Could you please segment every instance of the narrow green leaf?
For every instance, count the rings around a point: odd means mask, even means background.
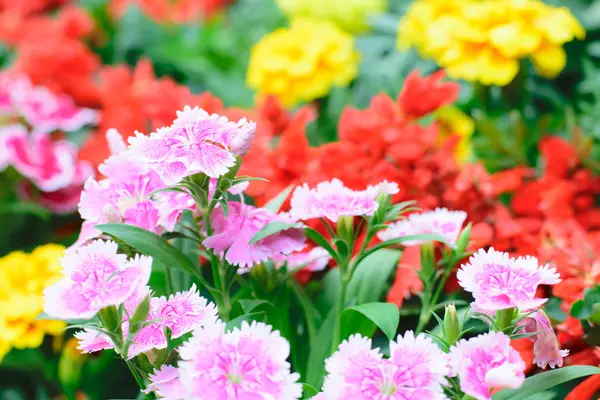
[[[373,246],[366,251],[361,258],[361,260],[370,254],[374,253],[376,251],[381,249],[390,247],[404,243],[408,241],[412,241],[416,240],[421,241],[437,241],[443,243],[447,243],[445,239],[441,236],[436,234],[420,234],[416,235],[408,235],[398,238],[393,239],[376,244],[378,245]]]
[[[319,392],[317,389],[310,385],[306,383],[302,383],[303,392],[302,393],[302,399],[309,399],[318,394]]]
[[[308,363],[306,375],[306,382],[314,387],[321,387],[324,381],[325,369],[325,359],[330,355],[330,351],[332,338],[332,333],[335,326],[335,310],[332,309],[318,331],[315,343],[315,346],[311,347],[308,359]]]
[[[348,299],[356,298],[356,304],[361,304],[379,301],[386,287],[387,281],[396,269],[399,260],[402,253],[398,250],[388,249],[382,249],[364,258],[356,268],[348,287],[347,296]]]
[[[279,212],[283,204],[290,194],[294,188],[294,186],[290,185],[280,193],[274,198],[269,201],[264,207],[265,208],[275,213]]]
[[[276,221],[268,224],[259,231],[253,236],[249,242],[249,244],[253,244],[265,238],[291,228],[298,227],[298,223],[291,223]]]
[[[306,236],[316,244],[321,247],[328,251],[329,254],[335,259],[338,264],[340,262],[338,253],[336,251],[332,246],[319,232],[314,229],[309,227],[305,227],[304,229]]]
[[[242,315],[226,323],[226,330],[229,331],[233,330],[235,328],[240,328],[243,322],[245,321],[249,323],[252,321],[255,321],[259,319],[259,317],[262,317],[266,314],[263,312],[253,312],[255,313],[250,313]]]
[[[358,333],[369,338],[374,333],[376,326],[386,335],[389,340],[393,340],[396,334],[399,321],[399,311],[397,305],[390,303],[373,302],[360,305],[345,309],[342,314],[342,340],[348,338],[351,334]]]
[[[258,307],[264,305],[271,306],[269,307],[274,307],[273,304],[265,300],[244,299],[240,299],[239,302],[240,305],[245,314],[249,314],[250,313]]]

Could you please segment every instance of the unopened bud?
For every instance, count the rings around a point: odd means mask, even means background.
[[[460,324],[458,316],[455,305],[453,303],[445,306],[445,313],[443,321],[444,325],[444,338],[450,345],[454,344],[457,340],[460,334]]]

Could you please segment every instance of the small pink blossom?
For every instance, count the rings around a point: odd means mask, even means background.
[[[423,335],[415,336],[412,331],[408,331],[395,342],[390,342],[390,359],[385,359],[378,349],[372,349],[370,339],[357,335],[352,336],[341,344],[336,352],[326,362],[327,374],[320,399],[327,400],[385,400],[426,399],[431,400],[446,399],[443,390],[445,376],[449,373],[447,356],[428,338]]]
[[[148,136],[138,133],[133,137],[129,139],[130,149],[139,160],[148,165],[157,172],[167,185],[172,185],[178,183],[185,177],[198,173],[202,173],[214,178],[218,177],[224,174],[235,165],[237,155],[242,155],[247,151],[256,127],[253,122],[248,122],[244,119],[237,122],[231,122],[225,117],[214,114],[210,115],[205,111],[197,107],[193,108],[186,106],[183,111],[177,111],[177,118],[170,127],[160,129]]]
[[[307,184],[296,188],[293,193],[291,200],[291,207],[290,214],[295,218],[299,220],[305,220],[319,218],[326,218],[334,222],[343,216],[369,216],[374,214],[377,209],[378,205],[374,196],[380,190],[358,191],[352,190],[348,188],[338,179],[333,179],[332,181],[319,183],[314,189],[310,189]]]
[[[111,155],[116,155],[127,150],[127,146],[122,136],[117,129],[112,128],[107,130],[106,134],[106,138],[109,148]]]
[[[532,313],[520,321],[516,326],[524,326],[523,333],[537,333],[533,336],[528,337],[534,344],[534,362],[541,368],[545,368],[550,365],[551,368],[562,367],[563,363],[563,358],[569,354],[569,350],[560,350],[558,341],[549,319],[545,312],[540,309]]]
[[[450,349],[450,364],[453,373],[459,376],[462,391],[478,400],[490,400],[491,389],[516,388],[521,386],[525,378],[524,371],[526,367],[518,352],[510,346],[510,341],[509,337],[499,332],[490,332],[467,340],[463,339]]]
[[[225,324],[220,322],[194,331],[192,338],[179,349],[181,360],[179,364],[180,378],[186,393],[185,399],[197,400],[201,399],[222,400],[264,400],[268,399],[287,400],[301,399],[302,387],[298,382],[299,374],[290,372],[290,364],[286,361],[290,353],[289,343],[276,331],[263,323],[253,322],[249,324],[244,320],[240,329],[235,328],[230,332],[225,332]]]
[[[127,261],[127,256],[117,253],[118,245],[110,241],[97,240],[89,244],[67,252],[61,262],[65,276],[56,283],[44,290],[44,311],[53,318],[62,319],[88,319],[94,316],[101,308],[120,305],[137,289],[146,285],[150,277],[152,258],[145,256],[137,256]]]
[[[168,231],[173,231],[176,225],[179,221],[185,210],[195,211],[196,207],[195,201],[191,195],[187,193],[177,192],[163,192],[157,194],[155,197],[155,203],[158,210],[158,224],[163,227]]]
[[[454,246],[460,234],[464,222],[468,214],[462,211],[450,211],[445,208],[437,208],[436,210],[417,214],[416,213],[409,215],[407,219],[390,224],[388,228],[378,233],[378,238],[384,241],[411,235],[432,234],[436,234],[443,237],[450,246]],[[427,242],[422,240],[413,240],[402,243],[407,246],[418,245]]]
[[[552,285],[561,281],[555,268],[551,268],[547,265],[539,266],[536,257],[520,257],[516,259],[512,258],[506,253],[496,251],[491,247],[487,252],[481,249],[470,258],[468,263],[463,265],[457,273],[459,284],[467,291],[471,292],[475,300],[474,305],[483,312],[493,312],[504,309],[515,308],[523,310],[531,310],[539,307],[547,301],[547,299],[535,298],[537,287],[542,284]]]
[[[155,369],[153,374],[149,374],[150,383],[144,393],[149,393],[153,391],[162,399],[167,400],[180,400],[185,399],[185,393],[179,378],[179,369],[170,365],[164,365],[159,369]]]
[[[385,180],[375,185],[369,185],[366,190],[367,194],[368,193],[375,199],[381,195],[394,195],[399,193],[399,188],[397,183],[391,182]]]
[[[288,255],[305,247],[305,236],[301,228],[290,228],[267,237],[253,244],[249,244],[252,237],[269,223],[278,221],[287,222],[276,214],[264,208],[258,208],[237,202],[229,202],[227,217],[225,217],[222,208],[216,208],[211,215],[211,225],[214,233],[204,240],[205,247],[213,250],[219,254],[225,254],[225,258],[230,264],[239,266],[239,273],[247,272],[255,264],[284,255]]]
[[[0,115],[7,116],[11,116],[15,114],[14,99],[15,94],[25,92],[31,90],[31,84],[28,78],[21,76],[15,76],[4,73],[0,73]]]
[[[320,271],[326,268],[332,257],[331,256],[328,251],[321,247],[313,247],[310,251],[296,252],[275,263],[279,267],[283,266],[286,261],[288,270],[294,270],[301,267],[309,271],[314,272]]]
[[[90,329],[85,329],[75,333],[74,337],[79,340],[77,348],[83,353],[91,353],[109,349],[114,349],[114,345],[108,336],[101,332]]]

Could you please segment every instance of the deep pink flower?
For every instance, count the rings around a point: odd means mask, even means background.
[[[211,215],[211,225],[214,233],[204,240],[205,247],[211,249],[220,254],[225,254],[225,258],[230,264],[239,266],[239,273],[247,272],[255,264],[284,255],[288,255],[305,247],[305,236],[301,227],[288,229],[267,237],[253,244],[249,244],[251,238],[259,231],[269,223],[279,221],[288,222],[276,214],[266,209],[244,204],[237,202],[229,202],[228,213],[226,218],[221,208],[216,208]]]
[[[290,364],[286,361],[290,352],[289,343],[276,331],[263,323],[253,322],[249,324],[244,320],[240,329],[235,328],[230,332],[225,332],[225,324],[220,322],[194,331],[192,338],[179,349],[181,360],[179,364],[180,378],[186,393],[185,399],[238,400],[264,400],[262,399],[293,400],[300,399],[302,394],[302,386],[298,383],[299,375],[290,371]]]
[[[430,234],[436,234],[442,236],[450,246],[454,246],[460,234],[463,224],[467,217],[466,213],[462,211],[450,211],[445,208],[438,208],[433,211],[426,212],[419,214],[410,214],[407,219],[390,224],[388,228],[378,233],[378,237],[384,241],[402,237],[407,235]],[[407,246],[423,244],[426,241],[417,240],[413,240],[402,243]]]
[[[462,340],[452,347],[450,353],[450,364],[453,373],[459,376],[462,391],[478,400],[490,400],[491,389],[516,388],[521,386],[525,378],[524,371],[526,367],[517,350],[511,348],[509,337],[499,332],[491,332],[466,340]]]
[[[218,177],[226,173],[236,163],[235,156],[244,154],[248,149],[256,127],[254,123],[243,119],[237,122],[231,122],[225,117],[214,114],[212,115],[197,107],[193,108],[186,106],[183,111],[177,111],[177,118],[170,127],[160,129],[148,136],[137,133],[135,137],[129,138],[130,148],[133,153],[139,160],[153,168],[161,177],[167,185],[172,185],[177,183],[185,177],[198,173],[202,173],[214,178]]]
[[[301,267],[312,272],[320,271],[325,269],[332,257],[331,256],[328,251],[321,247],[315,247],[308,251],[296,252],[286,257],[282,257],[282,261],[277,261],[276,264],[279,267],[283,266],[286,261],[288,270],[294,270]]]
[[[310,189],[307,184],[296,188],[293,193],[291,200],[291,207],[290,214],[295,218],[299,220],[305,220],[317,218],[326,218],[334,222],[343,216],[366,216],[373,215],[377,209],[378,205],[374,196],[380,193],[380,189],[376,188],[372,188],[364,191],[356,191],[348,188],[338,179],[333,179],[332,181],[319,183],[314,189]]]
[[[540,309],[530,314],[519,322],[517,326],[524,326],[523,333],[537,333],[533,336],[528,337],[534,344],[534,362],[541,368],[545,368],[549,365],[551,368],[562,367],[563,363],[563,358],[569,354],[569,350],[560,350],[558,341],[550,320],[543,310]]]
[[[159,369],[154,370],[154,373],[149,375],[150,383],[144,393],[149,393],[153,391],[163,400],[180,400],[185,399],[185,393],[179,378],[179,369],[170,365],[164,365]]]
[[[328,400],[387,400],[424,399],[433,400],[446,398],[443,392],[445,377],[449,371],[447,357],[429,338],[423,335],[414,336],[413,331],[407,331],[404,336],[398,336],[397,341],[390,343],[390,359],[383,358],[378,349],[371,349],[371,340],[359,335],[354,335],[340,345],[337,352],[325,361],[327,374],[323,388],[323,393],[319,399]]]
[[[457,273],[459,284],[467,291],[471,292],[475,300],[474,305],[477,309],[483,312],[492,312],[515,307],[521,310],[532,310],[539,307],[548,300],[535,297],[537,287],[542,284],[552,285],[561,281],[555,268],[551,268],[547,265],[539,266],[536,257],[520,257],[516,259],[509,257],[508,253],[499,252],[491,248],[487,252],[481,249],[470,258],[469,263],[463,265]]]
[[[62,319],[89,319],[104,307],[121,305],[134,292],[147,284],[150,276],[152,259],[146,256],[137,256],[127,261],[127,256],[117,253],[118,245],[110,241],[97,240],[89,244],[67,252],[61,262],[65,276],[56,283],[44,290],[44,311],[53,318]]]

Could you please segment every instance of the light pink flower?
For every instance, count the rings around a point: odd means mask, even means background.
[[[388,228],[378,233],[378,238],[384,241],[410,235],[431,234],[436,234],[442,236],[450,246],[454,246],[460,234],[464,222],[468,214],[462,211],[450,211],[445,208],[438,208],[433,211],[409,215],[407,219],[390,224]],[[402,243],[407,246],[417,245],[427,242],[420,240],[413,240]]]
[[[291,228],[267,237],[253,244],[249,244],[252,237],[269,223],[278,221],[287,222],[276,214],[264,208],[258,208],[237,202],[229,202],[228,213],[226,219],[221,208],[216,208],[211,215],[211,225],[214,233],[204,240],[205,247],[213,250],[219,254],[225,254],[225,258],[230,264],[239,266],[239,273],[247,272],[255,264],[283,255],[287,255],[304,248],[306,238],[301,228]]]
[[[317,218],[326,218],[334,222],[343,216],[372,216],[377,209],[378,205],[375,199],[374,195],[378,190],[355,191],[348,188],[338,179],[333,179],[332,181],[319,183],[314,189],[310,189],[307,184],[296,188],[293,193],[291,200],[291,207],[290,214],[295,218],[299,220],[305,220]]]
[[[176,225],[179,221],[185,210],[195,211],[196,207],[195,201],[192,196],[186,193],[176,192],[164,192],[156,194],[154,203],[158,209],[158,224],[163,227],[168,231],[173,231]]]
[[[15,115],[14,99],[15,95],[31,90],[31,83],[28,78],[21,76],[15,76],[4,73],[0,73],[0,115],[7,116]]]
[[[249,324],[243,321],[240,329],[235,328],[230,332],[225,332],[225,324],[220,322],[194,331],[192,338],[179,348],[181,360],[179,364],[180,378],[186,393],[185,399],[238,400],[293,400],[300,399],[302,394],[302,386],[298,383],[299,375],[290,371],[290,364],[286,361],[290,352],[289,343],[276,331],[272,331],[271,327],[262,323],[253,322]]]
[[[481,249],[470,258],[469,263],[463,265],[457,273],[459,284],[467,291],[471,292],[475,300],[474,304],[478,310],[493,312],[514,307],[523,310],[531,310],[541,306],[548,300],[535,297],[537,287],[542,284],[552,285],[561,281],[555,268],[551,268],[547,265],[539,266],[536,257],[520,257],[516,259],[509,257],[508,253],[499,252],[491,248],[487,252]]]
[[[236,184],[230,187],[228,191],[229,193],[234,195],[238,195],[242,193],[246,190],[249,185],[249,182],[244,182]],[[209,183],[209,188],[208,197],[210,200],[213,196],[217,185],[217,179],[215,178],[210,178]]]
[[[159,369],[155,369],[153,374],[149,374],[150,383],[144,393],[149,393],[153,391],[162,399],[167,400],[180,400],[185,399],[185,393],[179,378],[179,371],[176,367],[168,365],[164,365]]]
[[[462,391],[478,400],[490,400],[491,389],[516,388],[521,386],[525,378],[524,371],[526,367],[518,352],[510,346],[510,341],[509,337],[499,332],[491,332],[466,340],[462,340],[452,347],[450,353],[450,364],[453,373],[459,376]]]
[[[549,365],[551,368],[562,367],[563,363],[563,358],[569,354],[569,350],[560,350],[559,344],[551,323],[545,312],[540,309],[532,313],[520,321],[516,326],[525,326],[521,333],[537,333],[536,335],[528,337],[534,344],[534,362],[541,368],[545,368]]]
[[[147,284],[151,270],[152,258],[145,256],[137,256],[129,260],[123,254],[117,254],[118,245],[110,241],[97,240],[89,244],[67,252],[61,262],[65,276],[56,283],[44,290],[44,311],[55,319],[89,319],[104,307],[121,305],[133,292]]]
[[[279,267],[283,266],[286,261],[288,270],[294,270],[301,267],[312,272],[316,272],[325,269],[332,257],[331,256],[328,251],[321,247],[313,247],[310,251],[296,252],[286,257],[282,257],[282,261],[277,261],[276,264]]]
[[[185,177],[198,173],[202,173],[214,178],[218,177],[226,173],[236,163],[235,156],[244,154],[247,150],[256,128],[255,124],[244,119],[237,122],[231,122],[225,117],[214,114],[210,115],[205,111],[197,107],[193,108],[186,106],[183,111],[177,111],[177,118],[170,127],[160,129],[148,136],[138,133],[129,139],[130,149],[137,158],[151,167],[158,173],[167,185],[172,185],[177,183]]]
[[[387,400],[424,399],[433,400],[446,398],[443,392],[445,377],[449,373],[447,357],[429,338],[422,335],[414,336],[413,331],[409,331],[390,344],[390,359],[383,358],[378,349],[371,349],[371,340],[359,335],[354,335],[340,345],[338,349],[326,362],[327,374],[320,399],[327,400]]]
[[[12,151],[10,151],[7,144],[9,140],[21,140],[27,136],[27,132],[26,128],[21,125],[17,124],[11,124],[11,125],[0,126],[0,172],[7,168],[11,163],[12,155]],[[0,80],[2,76],[0,73]]]
[[[86,328],[86,329],[76,332],[74,335],[74,337],[79,340],[77,348],[83,353],[91,353],[109,349],[114,349],[114,345],[107,335],[101,332]]]
[[[107,130],[106,134],[106,138],[109,148],[111,155],[116,155],[127,150],[127,146],[122,136],[117,129],[112,128]]]
[[[24,127],[18,125],[14,125],[10,128],[14,131],[4,139],[4,146],[8,154],[10,163],[24,176],[31,180],[41,191],[50,192],[65,188],[73,182],[76,172],[77,161],[76,156],[76,149],[70,143],[65,140],[53,141],[49,136],[40,134],[29,135]]]
[[[366,190],[371,196],[375,199],[381,195],[394,195],[399,193],[399,188],[397,183],[393,182],[389,182],[385,180],[375,185],[369,185]]]

